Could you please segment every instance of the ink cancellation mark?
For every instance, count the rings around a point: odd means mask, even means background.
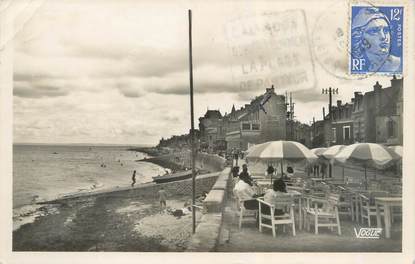
[[[257,15],[241,17],[227,23],[226,28],[229,49],[232,62],[232,69],[234,81],[238,82],[239,87],[241,91],[251,91],[258,88],[269,87],[274,84],[277,89],[288,89],[295,90],[307,88],[313,88],[315,83],[315,76],[309,41],[305,13],[301,10],[292,10],[283,12],[272,12],[262,13]]]
[[[350,35],[350,50],[349,69],[351,74],[364,74],[371,73],[394,74],[401,74],[403,66],[403,32],[404,8],[395,6],[351,6],[351,12]]]

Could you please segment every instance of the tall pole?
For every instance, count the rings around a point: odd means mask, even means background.
[[[192,51],[192,13],[190,9],[188,10],[189,28],[189,69],[190,77],[189,75],[190,83],[190,100],[191,122],[191,150],[192,160],[191,158],[192,166],[192,222],[192,232],[195,233],[196,227],[196,215],[195,208],[196,210],[195,204],[196,200],[195,172],[195,149],[194,126],[194,113],[193,90],[193,74]]]
[[[332,134],[332,125],[333,121],[332,104],[332,94],[338,94],[338,88],[335,89],[330,87],[327,89],[322,89],[322,94],[328,94],[329,96],[329,106],[328,104],[329,110],[329,114],[330,130],[330,134]],[[329,178],[333,177],[332,176],[332,165],[333,164],[329,163]],[[330,146],[333,140],[333,139],[329,143]]]

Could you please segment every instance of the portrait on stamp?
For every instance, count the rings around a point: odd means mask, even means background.
[[[378,72],[381,73],[402,73],[402,45],[403,7],[383,7],[361,6],[352,6],[352,12],[350,42],[350,72],[353,74],[361,74]]]

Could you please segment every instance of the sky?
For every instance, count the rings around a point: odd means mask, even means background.
[[[269,79],[282,74],[303,71],[307,73],[308,80],[297,84],[275,81],[277,95],[292,91],[296,118],[308,124],[314,117],[318,120],[322,118],[322,107],[327,105],[329,96],[321,94],[321,88],[338,87],[340,93],[333,98],[349,102],[354,91],[370,91],[377,80],[385,87],[390,85],[390,77],[378,76],[366,76],[362,79],[347,75],[347,52],[334,56],[348,43],[335,38],[343,36],[331,21],[338,21],[338,14],[329,10],[338,2],[329,1],[324,5],[304,4],[300,6],[293,3],[282,5],[278,2],[213,1],[208,4],[201,1],[124,1],[102,0],[78,1],[20,0],[14,7],[14,79],[13,98],[14,142],[57,143],[157,144],[160,138],[187,133],[190,127],[188,28],[187,9],[193,9],[193,44],[195,125],[208,109],[219,109],[222,114],[228,113],[234,104],[236,108],[243,106],[256,96],[260,96],[273,81],[251,85],[240,85],[251,78]],[[252,17],[270,21],[271,26],[281,24],[285,26],[266,32],[249,26]],[[268,68],[253,74],[251,62],[264,57]],[[304,38],[297,44],[284,44],[287,37],[300,35]],[[277,60],[288,54],[299,56],[286,59],[283,65]],[[337,12],[347,15],[347,8],[336,8]],[[340,70],[335,72],[329,68],[336,64]],[[236,46],[242,55],[233,53]],[[347,33],[347,24],[342,24],[343,30]],[[278,46],[260,46],[265,44],[273,43]],[[236,35],[242,31],[245,36]],[[241,53],[247,50],[246,57]]]

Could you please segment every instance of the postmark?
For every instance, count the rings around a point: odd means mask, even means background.
[[[341,1],[335,1],[322,11],[318,15],[311,30],[311,39],[313,56],[318,65],[327,73],[339,79],[350,80],[367,78],[367,75],[350,75],[348,68],[348,34],[349,14],[348,12],[350,5],[349,1],[345,0]]]
[[[351,5],[350,34],[349,70],[351,74],[383,73],[384,74],[401,74],[403,66],[403,36],[404,8],[401,6],[359,6]]]
[[[247,16],[237,18],[226,24],[226,31],[232,66],[233,79],[238,85],[241,92],[247,92],[274,85],[277,91],[283,92],[287,89],[294,90],[312,88],[315,84],[315,76],[313,63],[311,53],[305,15],[302,10],[291,10],[283,12],[270,12]]]

